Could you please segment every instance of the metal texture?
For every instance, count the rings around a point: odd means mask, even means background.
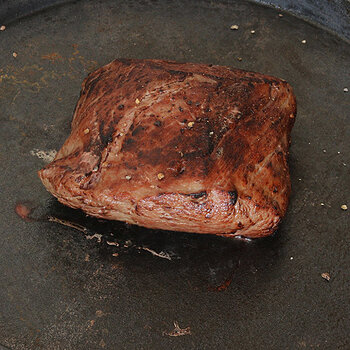
[[[350,45],[333,35],[287,14],[280,18],[275,10],[244,1],[230,3],[203,1],[107,1],[81,1],[60,6],[14,22],[0,33],[0,156],[2,167],[0,175],[1,204],[0,229],[0,344],[12,349],[183,349],[349,349],[349,281],[349,218],[350,210],[342,210],[340,205],[349,204],[350,192],[349,178],[350,154],[349,92],[344,92],[344,87],[349,87]],[[158,58],[228,65],[278,76],[292,83],[298,100],[298,117],[293,131],[290,161],[293,191],[287,216],[275,237],[249,242],[198,235],[156,231],[86,217],[80,212],[62,206],[45,191],[35,172],[46,163],[41,152],[59,148],[69,133],[71,116],[80,91],[80,84],[87,73],[117,57]],[[174,320],[185,330],[174,332]],[[229,30],[232,24],[239,24],[239,30]],[[329,282],[320,275],[327,272],[330,276]]]
[[[336,33],[340,36],[350,41],[350,0],[273,0],[255,0],[257,2],[278,8],[293,14],[303,19],[320,25]]]
[[[259,0],[249,0],[251,1],[273,7],[290,13],[303,19],[321,26],[325,29],[332,31],[346,40],[350,40],[350,0]],[[9,23],[21,17],[29,15],[54,5],[59,5],[75,1],[73,0],[0,0],[0,23],[5,24]],[[232,3],[237,0],[226,0],[227,3]]]

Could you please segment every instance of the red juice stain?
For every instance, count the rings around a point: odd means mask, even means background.
[[[26,221],[31,221],[31,219],[29,216],[32,210],[32,209],[29,203],[17,203],[15,207],[15,211],[17,215],[21,218]]]
[[[231,284],[234,276],[234,272],[236,271],[232,271],[229,275],[221,284],[216,286],[212,286],[207,289],[211,290],[209,291],[222,292],[228,289],[228,288]]]
[[[220,285],[216,287],[215,286],[215,291],[219,291],[220,292],[226,290],[230,285],[232,281],[233,277],[233,275],[231,276],[227,279]]]

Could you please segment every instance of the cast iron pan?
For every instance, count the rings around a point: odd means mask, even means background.
[[[0,186],[1,195],[0,246],[0,343],[11,349],[282,349],[349,349],[349,284],[350,280],[349,265],[349,211],[342,210],[341,205],[350,204],[350,143],[349,94],[342,89],[349,87],[350,49],[348,43],[331,34],[287,14],[280,18],[275,10],[244,1],[116,1],[81,1],[52,8],[11,23],[0,34],[0,75],[1,159]],[[274,75],[286,79],[294,88],[298,103],[298,116],[292,135],[290,162],[293,189],[288,213],[279,230],[273,237],[249,242],[202,235],[148,230],[116,222],[108,222],[87,217],[82,212],[62,206],[44,189],[35,172],[45,164],[41,151],[58,150],[69,133],[71,118],[83,78],[91,71],[117,57],[156,58],[227,65]],[[232,24],[239,24],[239,30],[230,30]],[[321,273],[329,273],[330,280],[323,278]]]

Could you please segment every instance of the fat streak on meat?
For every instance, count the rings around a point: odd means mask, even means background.
[[[71,134],[57,154],[54,161],[38,172],[44,185],[60,202],[73,208],[79,208],[90,215],[105,219],[118,220],[150,228],[231,236],[260,237],[273,233],[286,212],[291,188],[287,159],[291,130],[296,116],[296,102],[290,85],[281,79],[261,74],[220,66],[157,60],[118,59],[104,66],[89,75],[83,82],[80,97],[73,116]]]

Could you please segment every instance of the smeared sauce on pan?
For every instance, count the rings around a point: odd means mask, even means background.
[[[29,202],[18,202],[15,207],[15,211],[18,216],[22,219],[26,221],[32,221],[32,220],[29,216],[31,213],[33,209]]]

